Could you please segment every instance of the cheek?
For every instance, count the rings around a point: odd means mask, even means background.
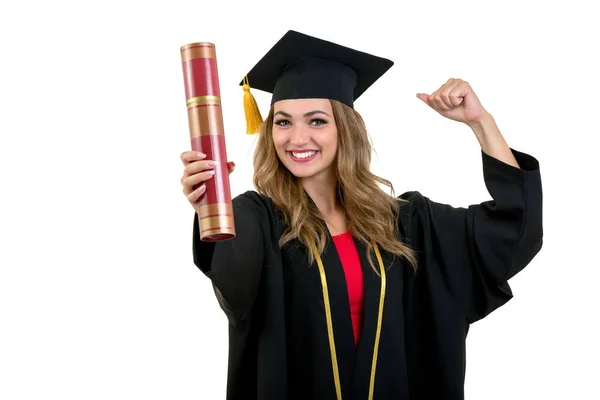
[[[323,146],[329,154],[334,154],[337,152],[338,142],[337,132],[333,131],[327,135],[323,138],[322,143]]]
[[[272,141],[275,148],[277,149],[282,146],[281,145],[282,143],[280,135],[279,135],[274,131],[273,130],[272,137]]]
[[[285,137],[285,135],[279,134],[277,134],[274,130],[272,138],[274,146],[277,154],[281,157],[285,156],[285,152],[283,149],[287,141]]]
[[[283,135],[282,133],[275,130],[273,130],[273,134],[272,135],[274,146],[278,149],[285,145],[285,144],[287,140],[284,133]]]

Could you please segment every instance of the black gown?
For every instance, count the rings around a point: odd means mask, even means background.
[[[465,342],[470,324],[483,318],[513,298],[507,281],[526,266],[542,248],[542,188],[538,161],[530,155],[511,149],[521,168],[516,168],[482,152],[484,181],[493,200],[462,208],[436,203],[416,191],[406,192],[399,197],[409,202],[402,204],[399,225],[402,240],[418,252],[419,270],[415,273],[406,261],[398,259],[387,269],[385,298],[374,386],[374,400],[401,399],[464,399],[465,361]],[[195,264],[212,282],[219,303],[229,320],[229,346],[227,400],[336,399],[320,275],[317,267],[308,265],[306,254],[295,240],[279,249],[278,240],[285,227],[280,213],[275,209],[271,200],[251,190],[233,199],[237,238],[215,244],[200,241],[197,214],[194,218],[193,255]],[[328,243],[322,258],[327,278],[338,366],[343,399],[367,399],[369,388],[377,322],[381,279],[369,266],[363,245],[355,240],[362,261],[364,286],[364,318],[359,344],[355,345],[344,272],[334,244],[328,235]],[[382,250],[382,258],[387,268],[393,258]]]

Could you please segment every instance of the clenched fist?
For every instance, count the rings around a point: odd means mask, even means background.
[[[418,92],[417,97],[443,116],[450,119],[470,125],[481,120],[487,113],[469,83],[463,80],[451,78],[437,90],[430,95]]]

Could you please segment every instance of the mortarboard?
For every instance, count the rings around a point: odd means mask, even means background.
[[[355,100],[362,94],[393,65],[393,61],[291,30],[278,41],[246,75],[240,84],[244,90],[244,105],[249,134],[256,133],[262,121],[256,102],[250,91],[250,87],[263,91],[272,93],[271,104],[279,100],[309,98],[325,98],[339,101],[353,108]]]

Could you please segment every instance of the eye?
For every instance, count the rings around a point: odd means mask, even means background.
[[[326,121],[322,119],[312,119],[311,121],[311,125],[315,126],[319,126],[322,125],[327,124],[327,121]]]
[[[287,126],[289,123],[289,121],[284,119],[280,120],[278,120],[274,122],[274,125],[283,126]]]

